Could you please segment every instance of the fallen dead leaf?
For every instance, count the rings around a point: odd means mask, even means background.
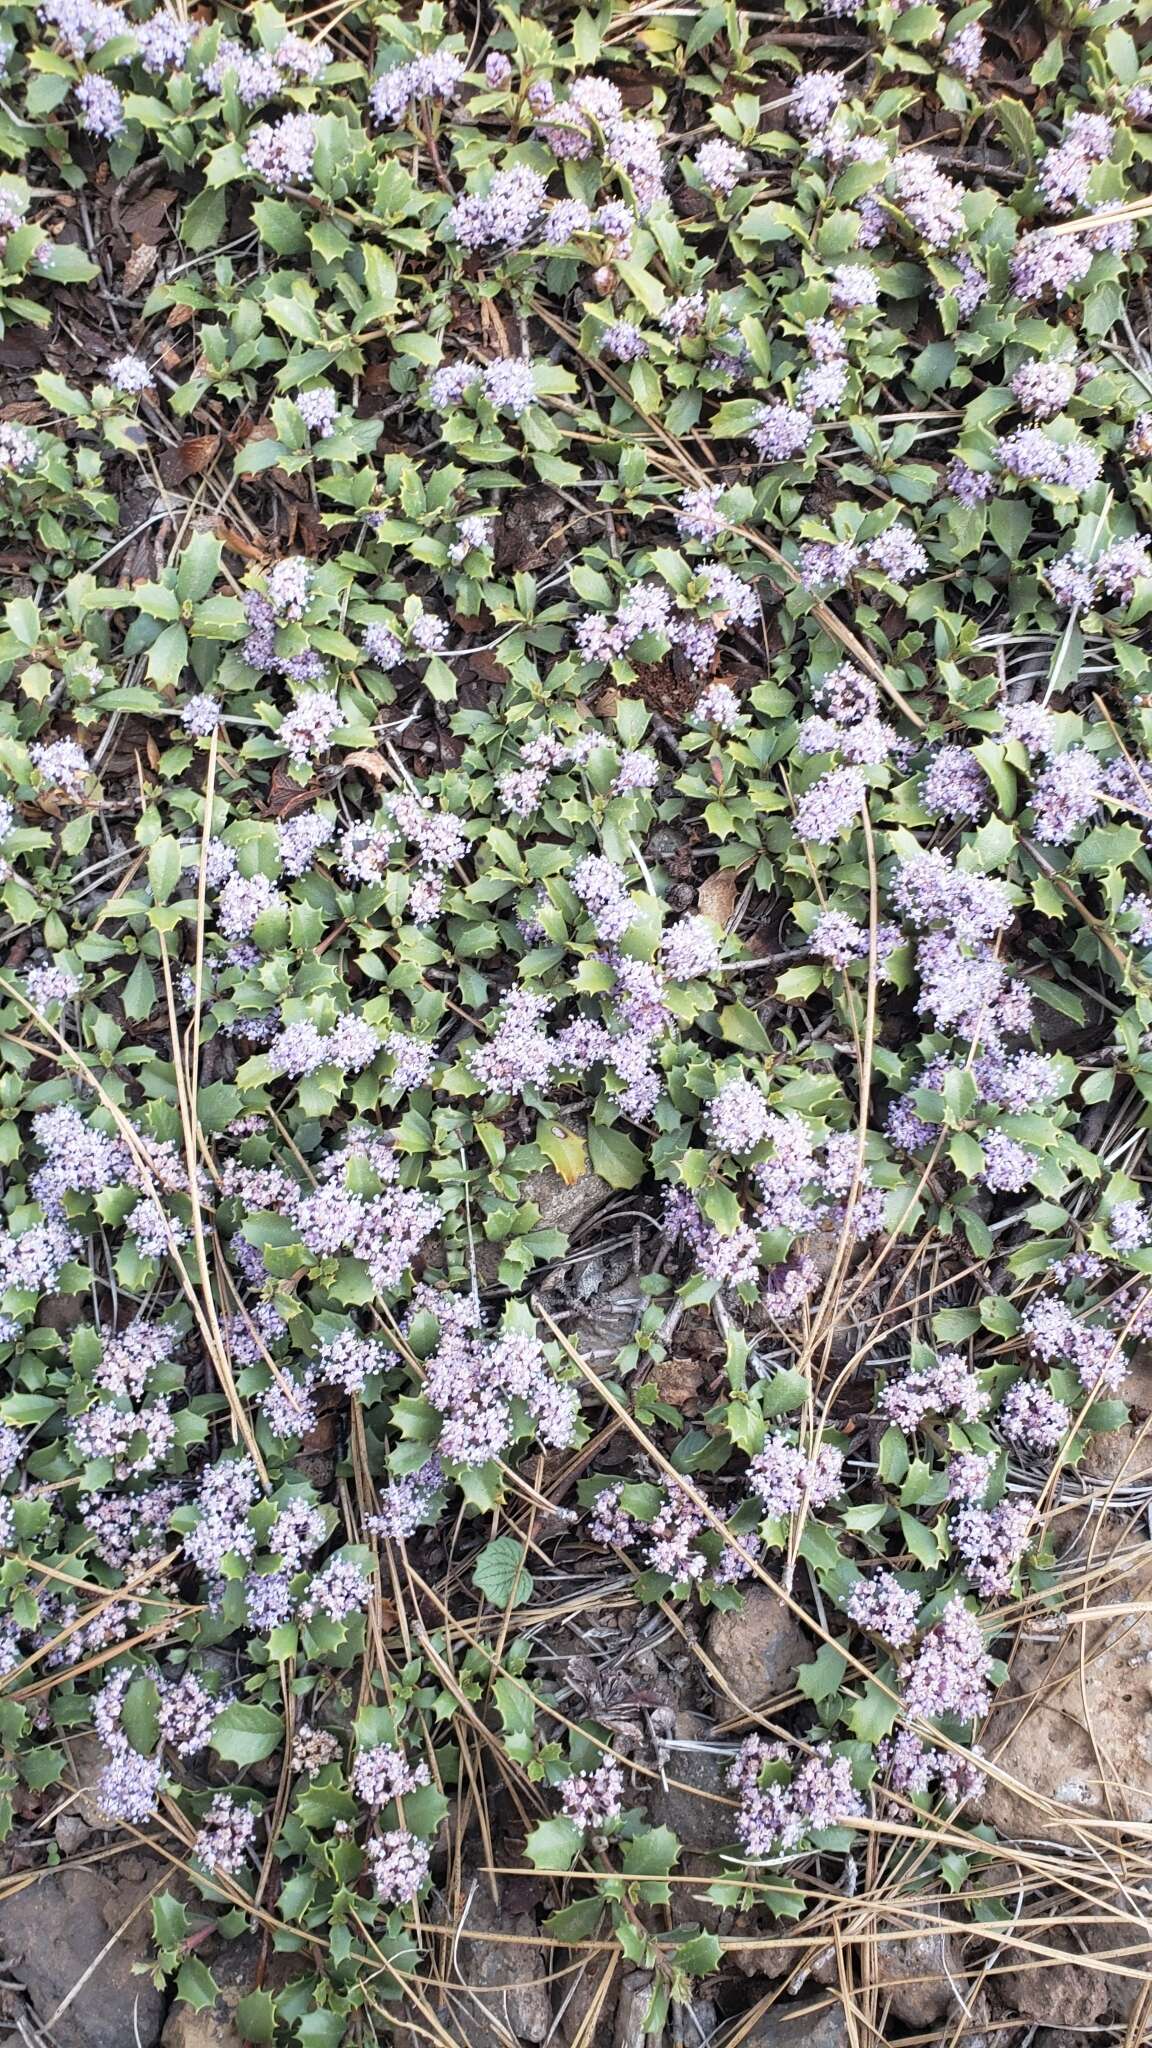
[[[378,782],[387,777],[390,771],[384,757],[377,750],[365,749],[352,752],[345,756],[346,766],[360,768],[373,782]]]
[[[215,523],[211,529],[225,548],[242,556],[245,560],[261,564],[270,559],[272,551],[254,543],[223,524]]]
[[[222,442],[219,434],[185,437],[175,448],[165,449],[158,459],[158,468],[163,481],[171,487],[180,484],[189,476],[201,474],[208,469]]]
[[[151,275],[158,262],[159,251],[157,246],[143,241],[133,249],[126,262],[122,275],[122,291],[129,297],[139,290]]]
[[[268,814],[277,818],[286,816],[311,804],[319,791],[314,785],[302,788],[285,773],[278,762],[273,768],[268,795]]]
[[[735,879],[731,870],[720,869],[705,879],[699,888],[698,897],[698,907],[701,912],[722,924],[727,924],[733,913],[736,897]]]

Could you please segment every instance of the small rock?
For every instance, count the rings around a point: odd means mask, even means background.
[[[62,1334],[70,1333],[85,1318],[86,1306],[84,1298],[79,1295],[58,1293],[41,1297],[35,1318],[37,1326]]]
[[[466,2036],[471,2048],[499,2048],[510,2037],[520,2044],[545,2041],[552,2027],[552,2008],[545,1951],[535,1940],[487,1941],[481,1937],[498,1933],[535,1938],[539,1932],[533,1915],[501,1911],[491,1898],[483,1879],[476,1879],[461,1925],[470,1938],[459,1943],[465,1981],[479,1996],[464,2003]]]
[[[566,2001],[558,2014],[557,2033],[563,2048],[612,2048],[618,1996],[617,1959],[611,1956],[592,1955],[587,1958],[586,1966],[573,1984],[571,1979],[565,1979],[554,1988],[555,1994]]]
[[[1152,1433],[1145,1427],[1130,1426],[1104,1432],[1090,1438],[1082,1462],[1082,1471],[1094,1477],[1116,1483],[1121,1496],[1126,1487],[1138,1485],[1145,1481],[1152,1470]],[[1122,1498],[1114,1504],[1116,1512],[1125,1511]]]
[[[707,1628],[706,1649],[724,1685],[715,1685],[717,1708],[728,1718],[734,1706],[744,1709],[757,1707],[794,1687],[798,1665],[810,1661],[811,1645],[785,1603],[769,1587],[756,1584],[746,1592],[741,1609],[713,1612]]]
[[[887,1998],[890,2014],[908,2026],[922,2028],[954,2009],[956,2001],[954,1986],[962,1982],[962,1967],[959,1948],[953,1936],[942,1929],[893,1941],[880,1938],[875,1945],[874,1972],[881,1996]],[[882,1937],[890,1928],[881,1922],[876,1931]]]
[[[599,1212],[613,1197],[613,1190],[591,1170],[569,1185],[551,1165],[527,1175],[521,1184],[520,1197],[521,1202],[534,1202],[540,1210],[540,1227],[562,1231],[571,1238],[581,1225]]]
[[[0,1947],[27,1994],[37,2019],[45,2026],[106,1947],[110,1930],[119,1928],[137,1900],[138,1887],[121,1888],[94,1868],[81,1867],[54,1872],[0,1901]],[[160,2036],[165,2001],[147,1974],[135,1975],[133,1966],[148,1957],[151,1920],[145,1907],[133,1919],[88,1976],[82,1991],[52,2023],[50,2036],[58,2048],[138,2048],[154,2048]],[[145,1889],[161,1874],[158,1864]]]
[[[1152,1616],[1147,1611],[1147,1593],[1133,1580],[1117,1580],[1108,1591],[1111,1603],[1133,1602],[1132,1617],[1110,1622],[1072,1623],[1055,1642],[1024,1644],[1013,1662],[1011,1679],[997,1698],[997,1765],[1021,1790],[989,1778],[976,1806],[976,1815],[1006,1839],[1020,1839],[1036,1832],[1038,1805],[1065,1809],[1066,1818],[1045,1810],[1044,1833],[1049,1840],[1070,1845],[1078,1840],[1085,1819],[1097,1816],[1142,1823],[1152,1822],[1152,1749],[1147,1736],[1152,1705]],[[1102,1782],[1100,1758],[1106,1759],[1107,1786]]]
[[[807,2003],[799,2009],[793,2005],[777,2004],[758,2024],[754,2032],[748,2035],[744,2048],[849,2048],[849,2037],[843,2007],[838,2003],[817,2010]]]
[[[62,1813],[54,1824],[54,1836],[62,1855],[66,1858],[72,1856],[91,1835],[92,1829],[78,1814]]]
[[[653,1825],[666,1825],[676,1834],[685,1850],[701,1853],[712,1852],[734,1842],[735,1799],[724,1783],[731,1757],[706,1749],[670,1748],[664,1766],[667,1779],[678,1781],[665,1787],[652,1784],[648,1802]],[[682,1712],[675,1717],[672,1734],[676,1742],[707,1743],[716,1741],[712,1723],[701,1716]],[[691,1918],[698,1919],[700,1914],[694,1909]]]
[[[234,2024],[228,2002],[222,1999],[210,2010],[196,2012],[186,2005],[176,2006],[169,2016],[160,2039],[160,2048],[243,2048],[243,2039]]]
[[[83,1732],[68,1741],[69,1766],[66,1779],[79,1791],[73,1805],[74,1812],[87,1827],[105,1829],[109,1826],[97,1799],[96,1788],[100,1773],[107,1761],[107,1753],[98,1736],[90,1732]]]
[[[619,1999],[613,2048],[643,2048],[651,2042],[644,2029],[644,2020],[652,1994],[652,1977],[650,1972],[630,1971],[623,1978]]]
[[[697,1399],[705,1374],[705,1365],[700,1359],[684,1356],[671,1356],[656,1366],[654,1376],[661,1400],[682,1411],[691,1409],[694,1413],[698,1405]]]
[[[1034,2021],[1051,2020],[1058,2014],[1064,2027],[1091,2027],[1101,2019],[1109,2007],[1111,1980],[1085,1961],[1054,1965],[1041,1963],[1027,1965],[1004,1973],[998,1980],[1000,1995],[1009,2007],[1024,2018]],[[1072,1955],[1076,1954],[1071,1938],[1054,1928],[1045,1938],[1045,1945]]]

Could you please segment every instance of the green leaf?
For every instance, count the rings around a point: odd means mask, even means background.
[[[148,876],[154,902],[160,904],[166,903],[181,878],[183,858],[181,848],[176,839],[170,836],[163,836],[155,841],[149,852],[148,861]]]
[[[747,1050],[763,1053],[771,1052],[771,1042],[766,1031],[756,1015],[742,1004],[737,1002],[724,1006],[719,1013],[719,1020],[723,1036],[726,1041]]]
[[[624,1190],[634,1188],[644,1177],[647,1168],[644,1156],[630,1138],[616,1127],[593,1123],[588,1127],[588,1147],[593,1171],[611,1187]]]
[[[155,1750],[159,1738],[158,1715],[159,1695],[155,1682],[142,1677],[133,1681],[126,1692],[121,1714],[121,1726],[133,1748],[141,1755],[151,1755]]]
[[[236,2027],[242,2039],[246,2042],[257,2044],[273,2043],[275,2036],[275,2004],[272,1994],[266,1991],[255,1991],[242,1998],[236,2006],[234,2017]]]
[[[1034,122],[1026,107],[1017,99],[1002,97],[995,101],[989,111],[998,122],[1018,164],[1027,169],[1031,168],[1039,149],[1039,140]]]
[[[586,1175],[588,1163],[586,1147],[582,1137],[563,1126],[541,1120],[537,1125],[535,1143],[552,1165],[566,1186],[573,1186]]]
[[[208,1968],[198,1957],[189,1956],[181,1965],[176,1982],[176,1997],[197,2012],[209,2010],[215,2005],[218,1995],[218,1988]]]
[[[832,1643],[825,1643],[821,1647],[815,1659],[798,1669],[796,1681],[798,1689],[814,1704],[819,1704],[839,1691],[843,1683],[847,1665],[845,1656]]]
[[[181,603],[189,602],[196,603],[209,594],[219,574],[222,552],[222,543],[213,533],[202,531],[194,535],[180,557],[176,579],[176,594]]]
[[[217,1717],[211,1736],[211,1745],[224,1760],[245,1767],[268,1758],[282,1745],[284,1737],[284,1723],[281,1715],[262,1705],[234,1702]]]
[[[723,1953],[723,1945],[718,1937],[711,1933],[701,1933],[678,1945],[673,1959],[676,1967],[693,1977],[703,1977],[711,1975],[719,1968]]]
[[[873,1745],[889,1734],[899,1715],[899,1704],[897,1700],[888,1698],[878,1685],[869,1682],[865,1687],[862,1698],[851,1705],[845,1718],[853,1734],[858,1740]]]
[[[123,991],[122,999],[125,1012],[131,1021],[139,1022],[150,1016],[156,1000],[155,982],[146,960],[141,956],[137,960]]]
[[[473,1566],[472,1583],[496,1607],[506,1609],[524,1604],[532,1599],[535,1581],[523,1565],[527,1550],[512,1536],[501,1536],[490,1541],[479,1554]]]
[[[566,1815],[558,1815],[538,1823],[528,1834],[525,1845],[526,1854],[538,1870],[565,1871],[571,1868],[583,1842],[583,1831]]]
[[[595,1894],[579,1899],[548,1916],[542,1925],[544,1934],[559,1943],[568,1943],[593,1938],[605,1909],[605,1901],[601,1895]]]
[[[209,186],[195,197],[184,210],[180,226],[180,237],[185,246],[194,254],[218,245],[224,238],[227,214],[227,202],[225,192]]]
[[[149,649],[146,668],[148,676],[162,688],[174,688],[180,680],[188,659],[188,635],[183,624],[173,623],[165,628]]]

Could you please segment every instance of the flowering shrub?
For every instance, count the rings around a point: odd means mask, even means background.
[[[552,1691],[541,1568],[627,1588],[689,1631],[767,1583],[823,1646],[770,1728],[726,1743],[728,1843],[709,1902],[795,1919],[850,1877],[864,1833],[931,1819],[927,1867],[954,1890],[987,1865],[979,1744],[1020,1615],[1058,1608],[1064,1577],[1049,1512],[1096,1433],[1120,1426],[1132,1350],[1152,1333],[1144,1135],[1152,1083],[1151,348],[1145,310],[1152,77],[1122,4],[1054,10],[1030,76],[998,15],[870,0],[747,20],[738,13],[494,18],[490,38],[354,5],[324,38],[267,7],[202,15],[47,0],[6,9],[6,154],[39,137],[28,178],[0,177],[0,312],[41,364],[0,421],[6,564],[0,755],[2,1296],[0,1734],[17,1809],[65,1775],[72,1736],[95,1731],[103,1815],[158,1842],[191,1886],[155,1908],[161,1966],[193,2005],[216,1995],[201,1946],[258,1928],[297,1966],[239,2005],[246,2040],[365,2039],[422,1968],[419,1931],[493,1764],[519,1789],[511,1856],[542,1871],[557,1943],[614,1930],[629,1961],[655,1971],[651,2029],[725,1954],[670,1886],[680,1848],[608,1718],[571,1714]],[[606,1361],[582,1336],[567,1282],[588,1251],[556,1189],[633,1234],[636,1312]],[[661,1391],[686,1329],[711,1347],[694,1416]],[[111,195],[157,188],[164,203],[125,228]]]

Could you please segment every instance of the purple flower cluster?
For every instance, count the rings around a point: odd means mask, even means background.
[[[965,1572],[982,1599],[989,1599],[1007,1594],[1011,1589],[1014,1574],[1027,1546],[1034,1509],[1032,1501],[1004,1501],[992,1509],[970,1504],[963,1506],[951,1519],[950,1532],[956,1551],[963,1562]]]
[[[408,903],[409,914],[417,924],[429,922],[440,914],[447,870],[463,861],[469,850],[469,841],[461,821],[447,810],[437,809],[431,799],[404,792],[393,800],[390,813],[401,834],[416,850],[419,866],[411,886]]]
[[[378,1809],[431,1782],[429,1767],[422,1761],[412,1766],[403,1752],[385,1743],[360,1751],[355,1760],[352,1772],[352,1784],[359,1798],[371,1808]]]
[[[799,550],[798,566],[802,585],[808,589],[845,582],[862,570],[877,573],[900,585],[905,585],[928,570],[928,558],[926,552],[911,530],[898,521],[861,543],[817,541],[806,543]]]
[[[1127,1372],[1127,1363],[1120,1343],[1110,1329],[1085,1321],[1055,1294],[1044,1293],[1035,1297],[1024,1314],[1022,1328],[1031,1350],[1045,1365],[1065,1361],[1073,1367],[1086,1391],[1099,1386],[1104,1393],[1114,1394],[1120,1389]]]
[[[80,800],[86,792],[92,772],[87,757],[77,741],[62,739],[49,742],[36,742],[29,749],[30,759],[42,783],[47,787],[60,792],[74,800]]]
[[[962,206],[964,189],[945,176],[928,155],[908,153],[900,157],[890,176],[889,183],[893,197],[921,240],[931,249],[943,251],[963,237],[967,226]]]
[[[756,1232],[743,1223],[727,1236],[705,1219],[687,1190],[678,1188],[668,1191],[664,1206],[664,1226],[671,1237],[683,1237],[690,1244],[694,1266],[708,1279],[726,1287],[756,1282],[759,1272],[759,1240]]]
[[[869,1578],[861,1578],[849,1599],[846,1611],[853,1622],[868,1633],[877,1635],[894,1648],[903,1648],[915,1637],[921,1602],[920,1595],[903,1587],[891,1572],[882,1569]]]
[[[1084,203],[1092,171],[1111,157],[1115,136],[1113,125],[1104,116],[1077,112],[1070,118],[1062,142],[1047,152],[1039,168],[1037,182],[1045,202],[1051,211],[1064,216]]]
[[[657,121],[628,115],[618,88],[610,81],[593,75],[573,79],[566,102],[528,98],[542,118],[537,137],[558,161],[587,161],[597,150],[606,166],[618,171],[632,191],[638,216],[645,217],[665,189],[661,153],[662,131]]]
[[[295,187],[307,188],[311,183],[317,139],[316,123],[312,116],[302,113],[290,113],[273,122],[261,123],[252,129],[247,139],[244,155],[248,168],[279,194]]]
[[[877,1755],[880,1769],[886,1773],[890,1791],[903,1798],[918,1798],[932,1791],[948,1808],[956,1808],[979,1796],[986,1780],[985,1774],[972,1759],[982,1753],[975,1748],[968,1757],[952,1752],[931,1748],[910,1730],[903,1729],[878,1744]]]
[[[517,1430],[517,1409],[523,1409],[540,1441],[553,1448],[565,1448],[573,1441],[578,1415],[577,1388],[558,1380],[538,1339],[516,1331],[494,1336],[480,1332],[478,1306],[469,1298],[430,1293],[426,1304],[441,1326],[438,1347],[425,1364],[425,1397],[443,1418],[438,1450],[441,1457],[463,1467],[478,1467],[503,1454]]]
[[[1132,600],[1138,580],[1152,578],[1152,544],[1142,536],[1133,536],[1110,544],[1092,563],[1076,548],[1051,562],[1047,574],[1053,596],[1063,608],[1077,610],[1099,604],[1105,597],[1126,604]]]
[[[385,1905],[398,1905],[413,1899],[427,1880],[430,1866],[430,1846],[408,1830],[400,1828],[388,1831],[366,1842],[365,1851],[377,1895]]]
[[[1068,1434],[1072,1420],[1071,1410],[1044,1385],[1028,1380],[1019,1380],[1006,1392],[997,1417],[1003,1435],[1019,1448],[1042,1455],[1058,1448]]]
[[[769,1519],[786,1519],[806,1505],[816,1513],[844,1491],[842,1474],[843,1454],[833,1446],[821,1444],[813,1455],[808,1455],[782,1433],[770,1433],[749,1466],[748,1481]]]
[[[985,1410],[989,1401],[975,1376],[957,1352],[938,1353],[932,1365],[912,1368],[900,1378],[889,1382],[878,1397],[879,1412],[906,1434],[913,1433],[927,1416],[942,1416],[951,1413],[963,1421],[975,1421]]]
[[[758,1735],[746,1739],[728,1775],[728,1783],[742,1797],[734,1828],[746,1857],[759,1862],[794,1850],[804,1839],[863,1817],[867,1809],[853,1784],[849,1758],[834,1755],[829,1745],[821,1744],[805,1757],[781,1743],[767,1743]],[[787,1764],[791,1775],[762,1787],[758,1781],[765,1767],[776,1773]]]
[[[543,214],[547,199],[546,181],[538,172],[522,165],[515,165],[495,173],[484,195],[468,194],[457,200],[448,217],[448,222],[460,246],[470,251],[487,246],[507,250],[519,249],[534,238],[533,230]]]
[[[702,143],[694,159],[694,166],[704,186],[716,196],[727,197],[733,192],[740,179],[749,170],[750,160],[746,151],[723,139],[714,138]]]
[[[923,808],[934,816],[977,820],[987,815],[992,803],[992,791],[987,776],[973,754],[966,747],[951,745],[938,748],[924,771],[920,787],[920,798]]]
[[[1020,480],[1064,488],[1079,494],[1090,488],[1099,478],[1103,459],[1096,448],[1084,441],[1059,442],[1051,439],[1037,426],[1018,429],[998,443],[997,455],[1004,472]]]
[[[936,1623],[924,1637],[914,1657],[900,1669],[907,1712],[921,1719],[955,1718],[963,1723],[982,1718],[990,1706],[989,1680],[992,1666],[980,1624],[958,1595],[949,1600]]]
[[[366,1607],[371,1593],[371,1581],[361,1564],[354,1560],[337,1554],[316,1573],[300,1606],[301,1617],[307,1620],[320,1616],[336,1623],[343,1623]]]
[[[414,59],[394,65],[376,80],[369,93],[369,104],[375,120],[383,126],[394,126],[407,119],[418,102],[427,101],[448,106],[456,100],[465,70],[464,62],[453,52],[442,46]]]
[[[234,1876],[243,1868],[256,1833],[257,1817],[255,1809],[235,1801],[226,1793],[217,1793],[209,1803],[191,1852],[194,1859],[206,1869]]]
[[[312,44],[288,31],[274,50],[252,49],[232,37],[221,37],[216,54],[201,74],[201,82],[209,91],[220,92],[230,80],[242,105],[253,106],[280,95],[291,82],[315,82],[331,60],[331,51],[324,43]]]
[[[537,395],[533,361],[527,357],[500,357],[485,365],[462,362],[444,366],[432,375],[427,386],[429,401],[435,409],[442,411],[453,409],[466,398],[480,394],[497,413],[503,411],[518,419],[535,403]]]
[[[603,1833],[610,1822],[620,1818],[623,1810],[624,1784],[623,1775],[618,1765],[608,1759],[590,1772],[571,1774],[559,1783],[559,1789],[563,1813],[585,1832],[598,1835]]]

